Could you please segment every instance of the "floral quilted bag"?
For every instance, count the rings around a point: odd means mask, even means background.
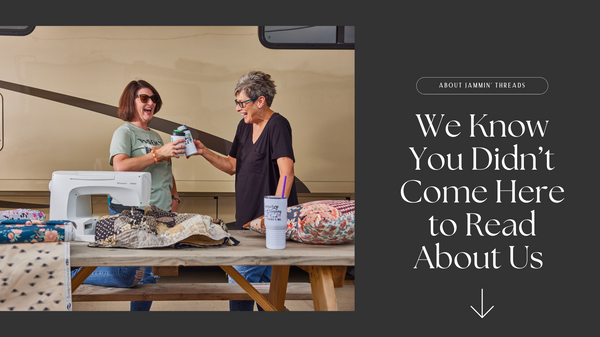
[[[311,244],[332,245],[348,243],[354,240],[355,236],[355,200],[321,200],[288,207],[287,210],[287,228],[286,233],[287,239],[299,242]],[[260,233],[265,234],[264,220],[262,216],[244,225],[244,227]]]

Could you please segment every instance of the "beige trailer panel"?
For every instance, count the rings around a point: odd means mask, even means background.
[[[26,36],[0,36],[0,91],[3,113],[3,130],[0,157],[0,191],[46,191],[53,170],[113,170],[108,163],[108,149],[113,131],[124,122],[104,113],[69,104],[68,97],[116,109],[119,97],[126,84],[133,79],[144,79],[153,84],[161,94],[164,104],[156,119],[187,126],[228,142],[232,141],[240,116],[235,110],[233,90],[240,75],[251,70],[261,70],[272,74],[278,89],[272,108],[286,117],[292,124],[297,176],[312,193],[354,193],[354,50],[274,50],[263,47],[258,40],[258,28],[254,26],[218,27],[79,27],[41,26]],[[180,192],[233,192],[233,178],[217,170],[200,157],[176,159],[172,165]],[[63,96],[59,101],[31,95],[35,89]],[[165,141],[169,141],[169,130],[159,130]]]

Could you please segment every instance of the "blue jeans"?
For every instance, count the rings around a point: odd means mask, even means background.
[[[94,271],[83,283],[101,286],[125,288],[127,287],[131,287],[137,284],[153,284],[157,283],[158,277],[153,275],[151,267],[97,267]],[[153,301],[130,301],[130,311],[149,311]],[[82,268],[79,268],[72,271],[72,277]],[[109,208],[109,213],[113,215],[118,213]],[[109,204],[110,206],[110,197],[108,197]]]
[[[151,267],[99,267],[82,283],[102,286],[124,288],[133,286],[137,284],[156,284],[158,277],[153,275]],[[132,301],[130,304],[130,311],[149,311],[153,301]],[[73,279],[74,275],[82,268],[79,268],[72,271],[71,276]]]
[[[270,282],[271,278],[272,266],[250,265],[241,265],[239,266],[231,266],[235,269],[249,282],[251,283]],[[254,307],[254,300],[233,300],[229,301],[230,311],[253,311]],[[228,283],[235,283],[235,281],[228,275]],[[259,311],[263,311],[262,307],[259,305],[257,305]]]

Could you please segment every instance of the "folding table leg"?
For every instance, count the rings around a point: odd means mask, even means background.
[[[72,293],[90,276],[97,267],[82,267],[80,271],[72,278],[71,283]]]
[[[326,266],[312,266],[308,268],[309,270],[313,300],[315,311],[337,311],[337,303],[335,294],[332,267]]]
[[[235,282],[247,292],[249,296],[253,298],[265,311],[276,311],[276,307],[272,304],[261,294],[239,273],[236,269],[231,266],[220,266]]]
[[[285,310],[285,301],[290,268],[290,266],[272,266],[271,280],[270,284],[269,295],[268,299],[275,307],[279,311]]]

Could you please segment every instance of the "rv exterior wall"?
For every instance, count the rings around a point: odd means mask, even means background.
[[[251,70],[261,70],[272,75],[278,88],[272,108],[286,117],[292,125],[297,176],[312,193],[354,195],[354,50],[273,50],[264,47],[259,43],[256,26],[216,27],[107,27],[40,26],[27,36],[0,36],[0,94],[2,101],[2,134],[0,156],[0,195],[15,192],[46,192],[53,172],[61,170],[86,171],[113,170],[108,161],[112,133],[124,122],[114,116],[69,104],[69,97],[116,107],[124,86],[133,79],[144,79],[157,88],[164,102],[162,109],[155,117],[205,132],[229,142],[233,139],[240,116],[235,110],[233,90],[240,75]],[[201,157],[174,159],[173,169],[179,191],[183,193],[234,193],[234,178],[215,169]],[[34,96],[29,88],[41,89],[50,93],[56,100]],[[172,129],[159,132],[165,142],[169,142]]]

